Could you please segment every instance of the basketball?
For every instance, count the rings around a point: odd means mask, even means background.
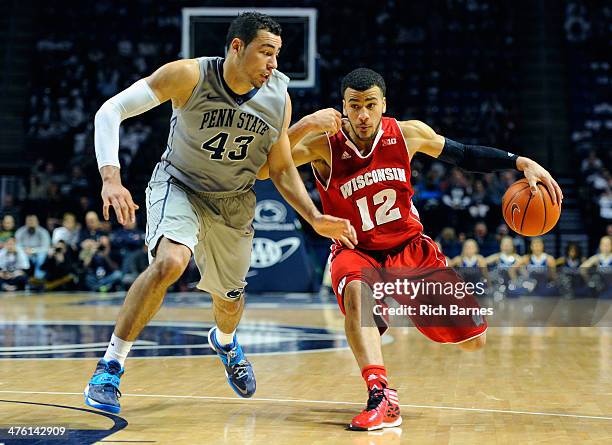
[[[532,195],[527,179],[524,178],[517,181],[510,186],[502,198],[503,217],[510,229],[524,236],[537,236],[542,235],[550,231],[556,224],[559,219],[561,210],[559,204],[553,204],[551,196],[545,185],[541,183],[537,184],[538,190],[538,194]]]

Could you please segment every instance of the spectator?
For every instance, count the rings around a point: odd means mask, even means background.
[[[514,280],[518,277],[517,270],[517,266],[520,264],[521,260],[520,256],[516,254],[512,238],[508,236],[504,236],[500,241],[499,247],[499,251],[496,253],[487,257],[486,260],[487,265],[492,266],[497,272],[501,279],[502,283],[507,283],[510,281]]]
[[[529,289],[532,294],[540,296],[552,296],[557,292],[553,282],[556,278],[556,262],[554,257],[546,253],[544,249],[544,242],[540,237],[531,238],[530,247],[530,254],[524,256],[521,262],[526,268],[528,276],[528,284],[531,289]]]
[[[497,244],[494,236],[490,235],[487,228],[486,224],[483,222],[479,222],[475,224],[473,234],[473,238],[478,245],[480,252],[483,256],[489,256],[495,253],[497,249]]]
[[[74,165],[72,168],[71,176],[68,182],[64,184],[61,188],[61,193],[65,196],[73,196],[84,195],[88,194],[89,190],[89,182],[87,178],[84,174],[80,166]]]
[[[469,184],[464,174],[460,170],[455,168],[451,171],[451,176],[448,182],[446,191],[442,197],[442,202],[447,208],[448,223],[459,230],[466,230],[466,223],[470,218],[467,210],[471,203]]]
[[[38,218],[35,214],[26,215],[26,221],[25,225],[19,228],[16,232],[15,236],[18,246],[22,248],[28,256],[30,262],[34,267],[34,276],[37,278],[42,278],[40,268],[45,260],[51,244],[48,231],[40,226]]]
[[[117,265],[110,259],[107,248],[96,241],[92,239],[87,239],[82,242],[82,249],[79,258],[82,262],[84,273],[84,278],[86,289],[92,291],[98,291],[105,292],[110,290],[121,281],[121,272],[117,269]]]
[[[471,201],[470,205],[468,209],[469,213],[474,220],[487,220],[489,212],[491,205],[490,201],[486,193],[483,182],[477,179],[474,184],[474,188],[471,197]]]
[[[45,274],[42,283],[45,290],[49,291],[54,290],[69,290],[74,289],[77,278],[76,272],[78,268],[72,256],[72,252],[65,241],[61,240],[54,244],[41,268]]]
[[[103,230],[98,214],[94,211],[88,211],[85,216],[85,227],[81,229],[79,237],[79,244],[82,244],[83,241],[89,239],[97,241],[102,237],[109,234]]]
[[[589,272],[593,273],[593,278],[595,278],[595,282],[591,281],[591,285],[597,290],[597,297],[602,298],[612,298],[612,237],[608,236],[604,236],[600,239],[598,253],[592,256],[580,265],[580,271],[586,282],[589,280]]]
[[[15,200],[14,195],[10,193],[3,193],[2,196],[2,203],[0,207],[4,215],[9,215],[13,216],[14,220],[19,220],[22,210],[22,206],[16,203]]]
[[[113,230],[110,237],[111,244],[116,247],[116,254],[122,257],[124,257],[132,252],[140,249],[144,243],[145,237],[145,233],[137,227],[137,221],[133,222],[128,222],[125,226],[121,226],[117,229]]]
[[[519,255],[523,255],[526,252],[525,241],[523,237],[515,236],[512,235],[508,226],[504,222],[497,227],[495,237],[498,242],[501,242],[501,239],[507,236],[511,237],[513,242],[515,253]]]
[[[600,209],[599,215],[601,219],[607,222],[612,221],[612,190],[610,188],[599,197],[598,202]]]
[[[122,271],[123,275],[122,284],[125,289],[129,288],[140,274],[149,266],[149,260],[147,250],[147,246],[143,243],[140,249],[130,252],[123,262]]]
[[[2,248],[5,242],[10,238],[14,237],[15,231],[15,220],[13,216],[9,214],[4,216],[2,220],[0,231],[0,248]]]
[[[582,174],[586,177],[593,173],[598,172],[603,166],[602,161],[597,157],[597,153],[594,151],[590,151],[589,156],[582,161],[581,166],[581,170]]]
[[[29,268],[29,263],[27,255],[21,248],[17,246],[15,238],[11,237],[6,241],[5,246],[0,252],[0,288],[4,291],[8,291],[23,290],[27,282],[27,274],[26,272]]]
[[[52,236],[52,242],[54,245],[61,241],[63,241],[68,247],[74,251],[77,251],[78,245],[80,228],[73,213],[64,213],[62,221],[62,225],[54,230]]]
[[[487,264],[485,259],[479,252],[479,247],[475,240],[471,239],[467,239],[463,244],[461,255],[455,257],[449,262],[449,266],[459,268],[459,272],[467,282],[476,283],[488,278]]]
[[[556,267],[564,273],[560,276],[561,284],[565,291],[565,294],[575,297],[583,297],[588,296],[588,289],[580,272],[580,266],[586,259],[582,254],[581,246],[577,243],[569,242],[566,248],[565,255],[556,260]]]
[[[462,249],[461,244],[457,238],[456,233],[454,228],[450,227],[446,227],[442,229],[439,237],[436,240],[439,244],[443,253],[449,258],[453,258],[459,255]]]

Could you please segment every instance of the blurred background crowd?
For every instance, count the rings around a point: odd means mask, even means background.
[[[490,0],[432,0],[428,2],[337,2],[332,10],[324,1],[300,1],[300,6],[318,8],[317,87],[291,90],[295,120],[322,107],[340,107],[339,80],[356,66],[366,66],[381,72],[387,83],[388,116],[425,121],[441,134],[465,142],[504,148],[533,157],[550,168],[565,190],[568,219],[541,243],[544,250],[554,258],[567,258],[571,250],[582,265],[590,255],[611,255],[600,251],[602,235],[612,236],[612,136],[612,71],[609,57],[612,47],[612,5],[597,1],[573,0],[555,3],[548,22],[532,26],[552,26],[559,34],[542,36],[559,66],[541,65],[541,70],[553,70],[548,88],[560,92],[549,107],[554,116],[545,122],[534,118],[538,112],[519,91],[525,91],[538,74],[523,69],[526,19],[513,3]],[[100,221],[100,182],[93,149],[93,117],[102,102],[165,63],[180,58],[181,7],[187,6],[220,6],[214,2],[160,1],[151,0],[78,2],[63,0],[37,4],[35,15],[46,24],[34,35],[33,62],[28,86],[31,97],[23,121],[30,172],[1,191],[0,263],[2,288],[114,290],[126,288],[147,264],[144,236],[144,189],[164,147],[171,110],[168,104],[123,123],[119,140],[123,180],[141,208],[139,223],[124,228],[113,222]],[[499,209],[503,192],[520,176],[518,171],[477,176],[423,156],[412,161],[414,200],[428,234],[437,240],[450,260],[473,248],[470,238],[485,259],[499,252],[501,239],[509,235],[515,255],[533,255],[532,241],[514,235],[503,222]],[[562,115],[564,124],[540,145],[528,145],[549,122]],[[315,203],[319,199],[310,169],[300,170]],[[181,290],[190,289],[194,273],[193,266],[176,286]],[[321,241],[305,226],[307,245],[320,245]],[[256,6],[286,6],[286,2],[265,1]],[[354,17],[354,21],[337,26],[336,17]],[[229,1],[222,6],[244,6],[250,3]]]

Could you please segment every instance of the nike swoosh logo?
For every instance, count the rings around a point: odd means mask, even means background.
[[[242,390],[240,387],[236,386],[235,386],[238,390],[241,393],[245,395],[248,393],[248,390]]]
[[[111,343],[111,346],[115,346],[115,344],[113,343]]]
[[[514,156],[514,154],[509,152],[507,153],[508,157],[510,157]]]
[[[218,100],[222,98],[219,96],[211,96],[211,95],[209,92],[206,97],[207,100]]]
[[[515,218],[515,211],[519,211],[518,212],[520,215],[520,210],[519,206],[515,203],[513,203],[511,209],[512,218],[511,219],[514,230],[516,231],[516,226],[514,216]]]

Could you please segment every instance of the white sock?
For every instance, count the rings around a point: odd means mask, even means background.
[[[124,363],[134,342],[124,341],[118,337],[113,333],[110,340],[109,345],[104,356],[104,360],[108,361],[113,360],[118,361],[124,368]]]
[[[215,332],[215,337],[217,341],[221,346],[225,346],[230,345],[233,341],[235,330],[230,333],[225,333],[220,330],[218,326],[215,328],[217,328]]]

